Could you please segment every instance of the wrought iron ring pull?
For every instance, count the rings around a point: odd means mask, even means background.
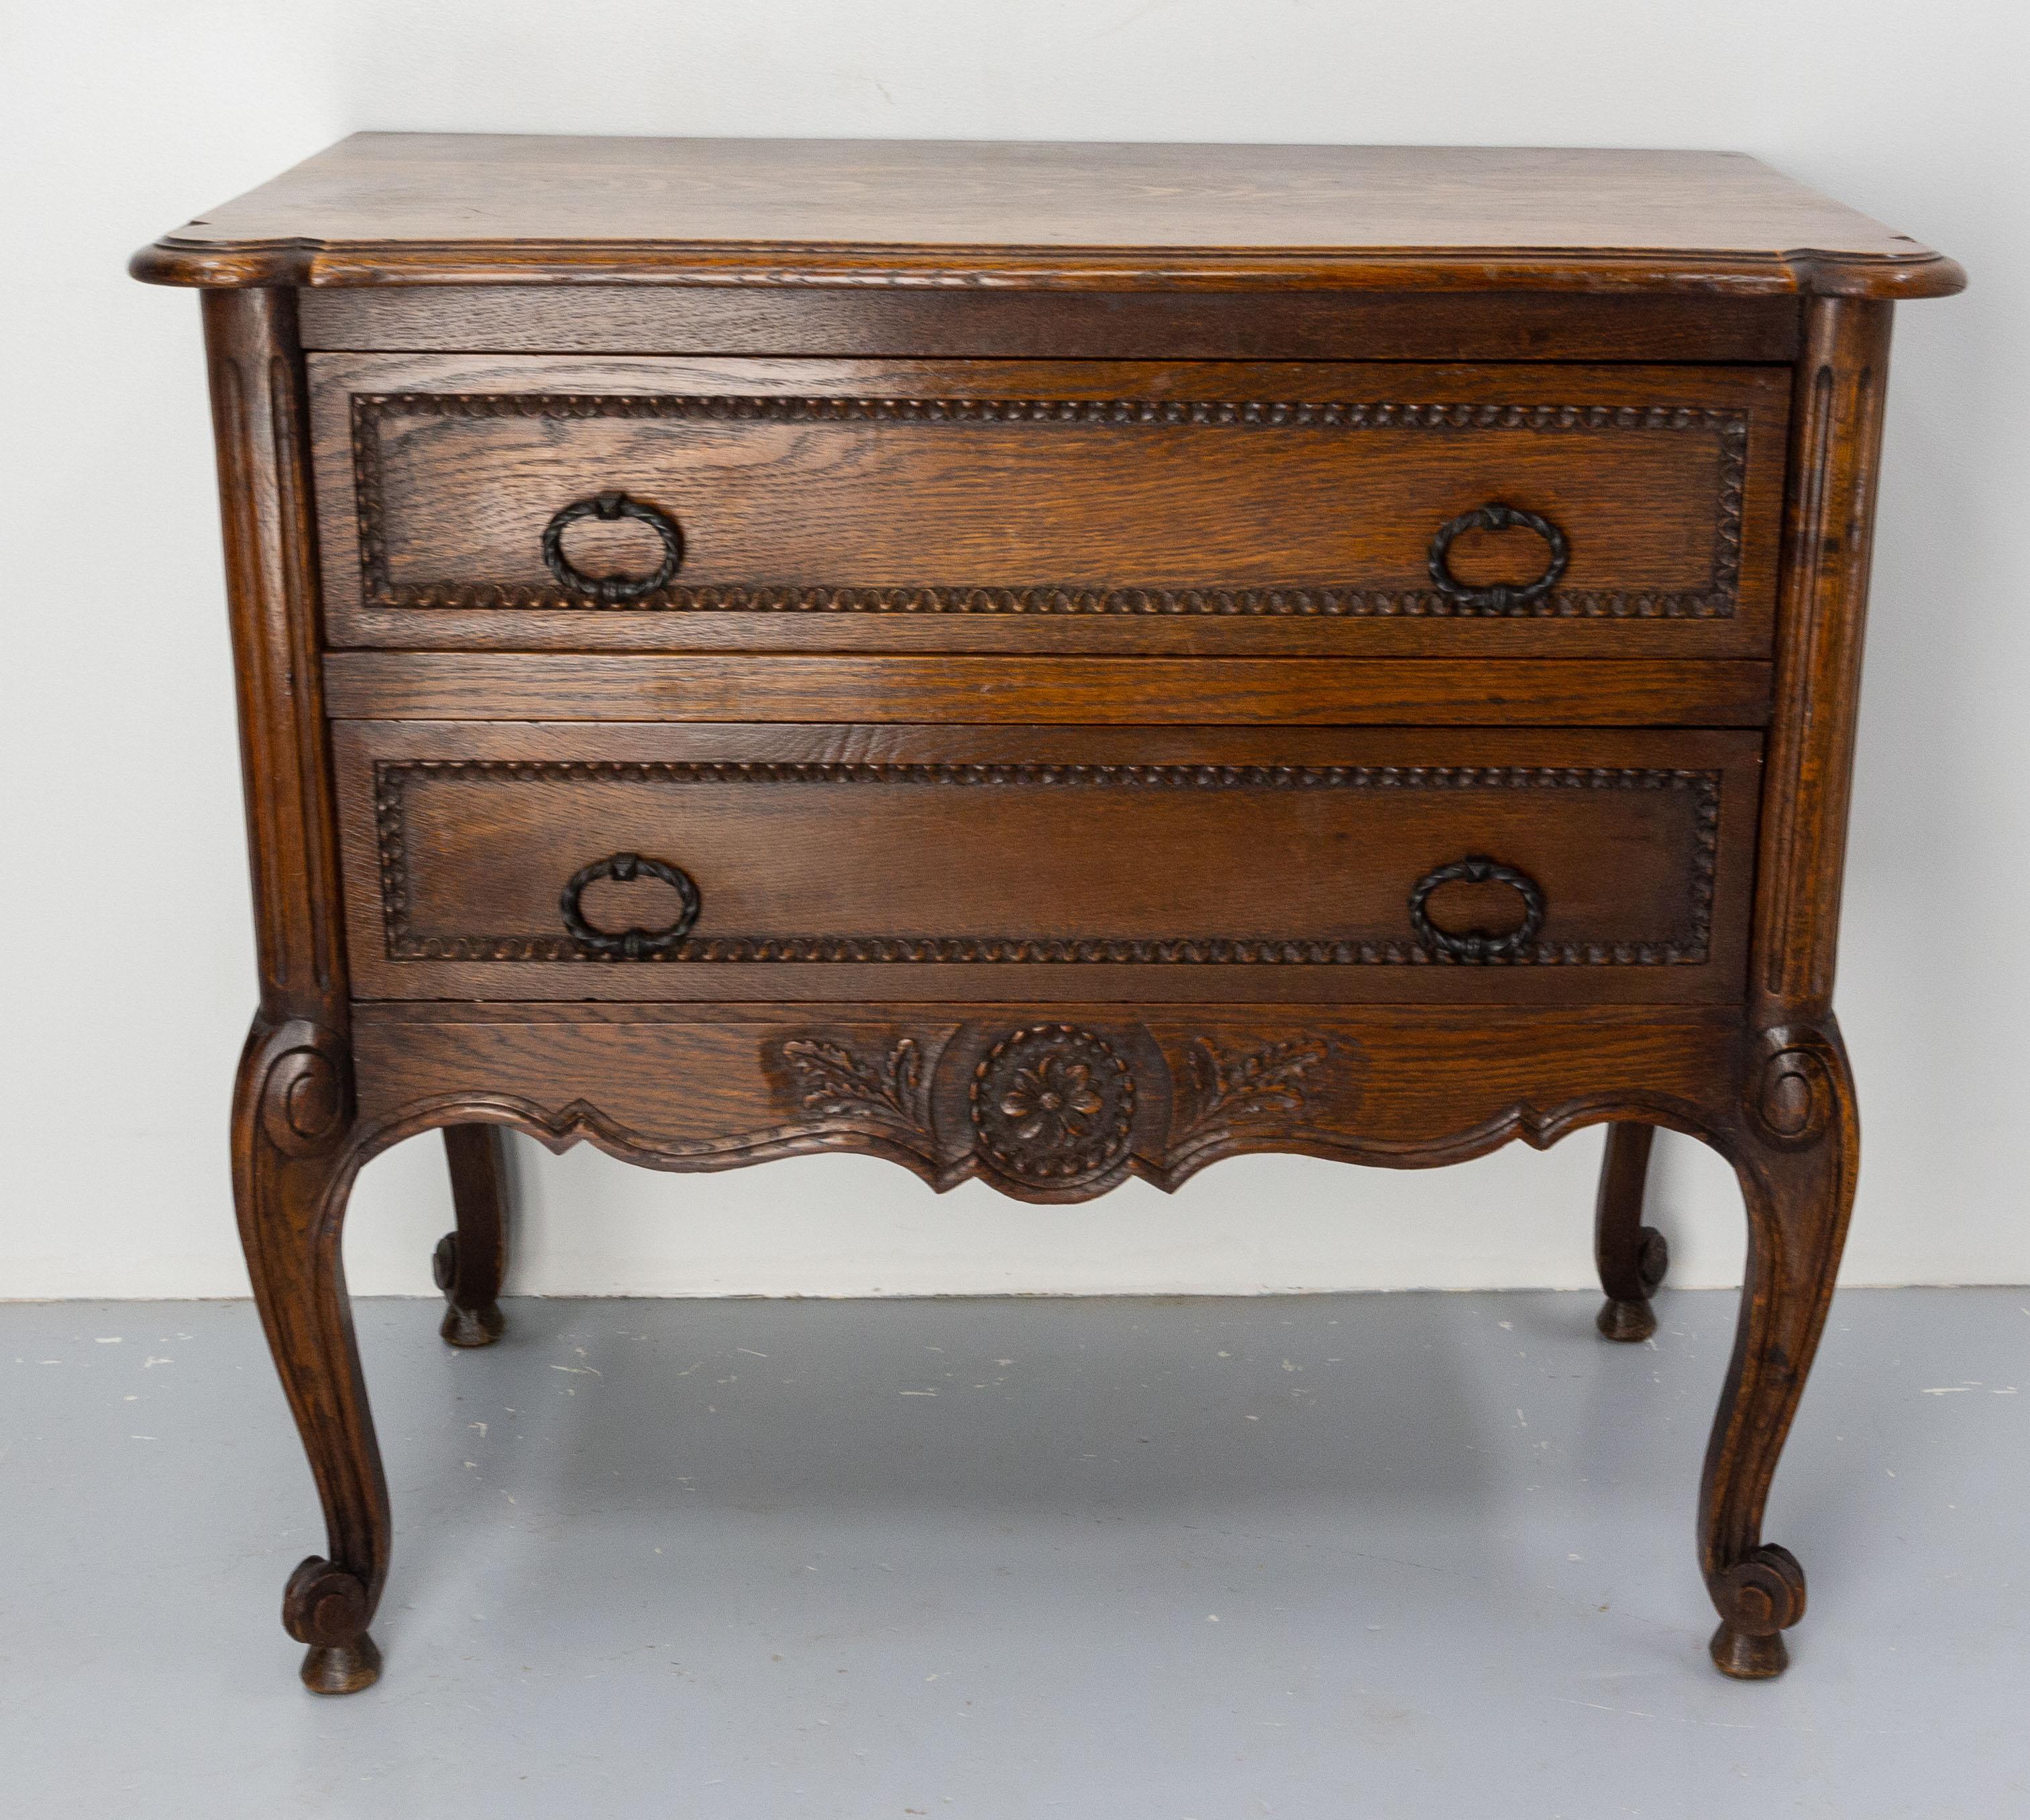
[[[1546,906],[1543,890],[1529,875],[1483,856],[1470,856],[1429,873],[1412,890],[1408,902],[1410,921],[1419,943],[1460,961],[1475,963],[1511,957],[1522,952],[1534,942],[1543,923]],[[1521,895],[1525,909],[1522,924],[1505,935],[1496,936],[1478,929],[1458,935],[1438,928],[1429,918],[1426,906],[1430,894],[1442,886],[1455,882],[1477,884],[1493,882],[1508,886]]]
[[[634,960],[653,958],[674,950],[695,923],[701,908],[701,897],[694,881],[680,868],[659,860],[623,852],[593,863],[574,873],[560,894],[560,910],[566,928],[573,939],[589,953],[604,958]],[[643,876],[658,879],[676,892],[680,903],[675,920],[659,930],[633,927],[619,934],[598,930],[585,919],[581,906],[582,894],[589,886],[604,878],[626,882]]]
[[[1496,503],[1491,503],[1449,521],[1433,535],[1427,555],[1427,569],[1434,587],[1444,598],[1473,611],[1490,615],[1521,612],[1550,594],[1563,575],[1569,562],[1569,541],[1560,527],[1539,514]],[[1459,581],[1450,569],[1448,558],[1452,544],[1460,535],[1471,530],[1500,531],[1519,528],[1534,532],[1549,546],[1549,559],[1544,573],[1535,581],[1521,586],[1498,584],[1485,587],[1472,587]]]
[[[589,596],[606,605],[618,605],[641,599],[665,587],[675,578],[682,559],[682,534],[675,520],[658,509],[617,492],[608,492],[564,507],[549,520],[542,533],[541,551],[545,563],[560,585],[571,592]],[[645,578],[592,577],[575,568],[563,550],[562,535],[571,525],[589,518],[608,522],[630,518],[649,526],[660,538],[664,551],[663,561],[653,574]]]

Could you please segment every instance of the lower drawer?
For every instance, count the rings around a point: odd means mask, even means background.
[[[362,998],[532,1000],[1434,1001],[1569,1004],[1731,999],[1743,983],[1760,738],[1753,733],[1556,730],[733,726],[339,722],[335,726],[349,941],[355,990]]]

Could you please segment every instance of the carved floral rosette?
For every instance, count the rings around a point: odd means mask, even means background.
[[[1125,1161],[1132,1142],[1136,1106],[1135,1079],[1128,1065],[1105,1038],[1069,1024],[1043,1024],[1014,1031],[998,1042],[976,1065],[968,1095],[978,1153],[998,1172],[1023,1182],[1065,1186],[1110,1175]]]
[[[1329,1098],[1342,1116],[1350,1109],[1361,1069],[1348,1043],[1291,1038],[1260,1042],[1239,1032],[1173,1039],[1168,1047],[1140,1023],[1099,1028],[1040,1018],[1018,1023],[968,1023],[931,1040],[902,1034],[883,1048],[869,1047],[864,1031],[794,1036],[773,1043],[770,1072],[793,1119],[850,1132],[883,1150],[900,1146],[929,1162],[941,1187],[976,1174],[1022,1199],[1084,1199],[1104,1191],[1133,1170],[1167,1185],[1172,1176],[1255,1137],[1302,1130]]]

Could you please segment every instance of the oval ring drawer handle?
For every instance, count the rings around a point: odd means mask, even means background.
[[[604,604],[616,605],[643,598],[665,587],[675,577],[682,559],[682,535],[676,522],[660,510],[617,492],[608,492],[564,507],[549,520],[542,533],[541,552],[545,564],[558,582],[567,590],[593,596]],[[664,559],[655,572],[647,578],[590,577],[575,567],[563,552],[561,536],[571,525],[588,518],[611,522],[626,518],[647,524],[656,531],[664,548]]]
[[[664,953],[676,947],[695,923],[701,908],[701,897],[694,881],[680,868],[661,861],[630,853],[617,853],[585,867],[572,875],[560,894],[560,908],[565,927],[574,940],[592,953],[608,959],[642,960]],[[627,882],[641,875],[658,879],[677,892],[680,904],[675,919],[663,929],[652,930],[634,927],[618,934],[597,930],[585,919],[580,904],[586,887],[604,878]]]
[[[1470,856],[1429,873],[1414,886],[1408,901],[1410,920],[1418,942],[1459,960],[1471,963],[1507,957],[1521,953],[1535,939],[1545,916],[1545,898],[1540,886],[1526,873],[1482,856]],[[1437,928],[1426,912],[1428,897],[1441,886],[1456,882],[1470,883],[1496,882],[1511,886],[1522,896],[1525,912],[1522,923],[1506,935],[1496,937],[1477,929],[1459,936]]]
[[[1492,503],[1449,521],[1434,534],[1429,548],[1426,563],[1432,582],[1441,596],[1472,611],[1490,615],[1510,613],[1525,608],[1550,594],[1564,574],[1569,561],[1569,541],[1560,527],[1539,514],[1496,503]],[[1533,531],[1549,545],[1549,559],[1543,575],[1524,586],[1496,584],[1487,587],[1471,587],[1457,580],[1448,566],[1449,549],[1456,537],[1470,530],[1500,531],[1519,528]]]

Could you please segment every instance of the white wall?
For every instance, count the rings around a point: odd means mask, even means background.
[[[0,1296],[244,1294],[229,1209],[225,1136],[229,1079],[254,994],[213,480],[194,299],[128,282],[125,256],[157,233],[355,128],[1696,146],[1745,149],[1964,260],[1972,293],[1905,310],[1898,329],[1840,994],[1870,1133],[1849,1281],[2030,1281],[2020,1155],[2030,1065],[2025,841],[2030,634],[2030,377],[2022,301],[2030,292],[2029,35],[2021,0],[732,0],[650,5],[616,0],[6,0],[0,55],[6,432],[0,439],[3,890],[0,888]],[[1076,1209],[1021,1208],[973,1185],[940,1201],[902,1172],[864,1159],[809,1159],[720,1177],[653,1177],[583,1151],[558,1161],[515,1139],[525,1208],[514,1287],[537,1292],[805,1293],[1582,1284],[1597,1134],[1545,1157],[1519,1149],[1457,1170],[1397,1176],[1290,1159],[1226,1163],[1169,1200],[1137,1184]],[[437,1146],[426,1139],[373,1164],[357,1193],[348,1246],[356,1290],[420,1292],[449,1207]],[[1727,1171],[1695,1145],[1665,1137],[1658,1187],[1682,1283],[1737,1280],[1742,1222]]]

